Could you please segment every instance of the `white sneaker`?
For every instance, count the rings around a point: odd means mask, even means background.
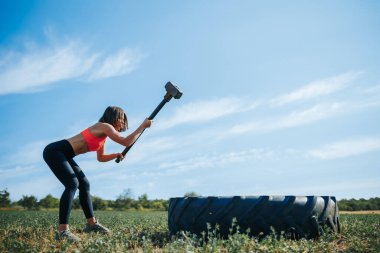
[[[81,240],[78,236],[74,235],[71,231],[68,230],[64,230],[60,232],[56,232],[55,240],[56,239],[58,241],[67,239],[69,241],[81,241]]]
[[[89,233],[90,232],[97,232],[105,234],[110,233],[110,230],[101,224],[97,222],[94,224],[86,224],[83,230],[83,232]]]

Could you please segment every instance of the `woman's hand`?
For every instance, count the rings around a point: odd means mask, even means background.
[[[122,159],[123,161],[124,157],[122,153],[120,153],[104,154],[104,147],[98,150],[97,151],[97,160],[100,162],[108,162],[112,160],[117,159],[119,156],[121,161]]]
[[[124,157],[122,153],[115,153],[116,157],[113,159],[115,159],[119,158],[121,162],[124,158]]]
[[[148,128],[152,125],[153,121],[154,120],[149,120],[147,117],[142,124],[142,125],[144,129],[147,128]]]

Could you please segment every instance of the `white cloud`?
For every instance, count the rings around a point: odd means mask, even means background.
[[[225,116],[233,115],[237,113],[249,111],[263,104],[276,105],[281,105],[292,102],[298,101],[302,101],[317,97],[334,93],[347,87],[349,83],[357,78],[363,72],[350,72],[339,75],[329,78],[313,82],[294,91],[266,101],[267,102],[258,100],[255,102],[242,98],[230,97],[221,98],[208,101],[203,101],[191,103],[182,106],[177,109],[172,117],[162,120],[158,128],[161,129],[167,129],[181,124],[197,122],[202,122],[216,119]],[[232,129],[233,133],[254,131],[263,132],[271,131],[284,128],[288,128],[308,124],[323,119],[342,111],[343,103],[332,103],[318,104],[311,108],[300,112],[294,112],[283,117],[244,124],[240,124]],[[360,104],[356,102],[357,107]]]
[[[8,191],[10,192],[10,196],[13,201],[19,200],[24,195],[32,195],[40,199],[44,197],[49,194],[53,194],[55,196],[59,198],[64,189],[63,185],[55,178],[52,172],[49,171],[45,174],[41,174],[41,176],[32,180],[28,181],[24,180],[20,180],[17,182],[8,186]]]
[[[365,95],[369,95],[378,94],[380,93],[380,85],[374,85],[376,86],[371,86],[361,90],[361,93]]]
[[[313,82],[296,90],[284,95],[278,97],[271,100],[270,103],[274,105],[281,105],[293,102],[298,101],[309,99],[316,97],[330,94],[340,90],[346,87],[347,85],[361,74],[361,72],[349,72],[344,74],[343,74],[329,78]]]
[[[7,58],[7,62],[2,65],[7,67],[0,69],[0,95],[4,94],[22,92],[27,92],[44,89],[47,84],[66,79],[77,77],[82,75],[89,70],[96,58],[96,55],[91,55],[87,56],[84,49],[79,47],[77,43],[72,42],[67,45],[61,47],[57,47],[46,49],[37,49],[24,55],[9,53]]]
[[[44,147],[51,142],[47,141],[41,140],[42,141],[37,141],[29,143],[26,143],[22,146],[11,155],[9,161],[13,163],[13,164],[24,165],[40,163],[43,159],[42,155]]]
[[[256,132],[260,133],[269,132],[282,129],[296,127],[303,125],[305,125],[331,117],[342,111],[344,107],[344,103],[331,103],[329,104],[319,104],[308,109],[301,111],[296,111],[282,117],[275,118],[258,121],[251,122],[244,124],[240,124],[232,127],[227,133],[232,134],[243,134],[249,132]]]
[[[16,165],[18,166],[5,168],[0,168],[0,176],[2,183],[2,185],[6,183],[6,181],[16,178],[21,178],[36,174],[37,173],[41,172],[41,169],[36,167],[35,165],[30,165],[22,166]]]
[[[2,55],[2,59],[0,63],[0,95],[15,93],[40,91],[48,88],[48,86],[60,81],[75,78],[79,78],[92,80],[127,74],[134,70],[141,58],[141,54],[125,48],[114,54],[109,56],[96,52],[91,52],[79,42],[70,41],[62,45],[54,45],[37,48],[38,47],[29,47],[24,54],[10,51]]]
[[[160,125],[160,129],[165,129],[170,128],[177,125],[188,123],[209,121],[210,120],[216,119],[224,116],[242,112],[251,110],[257,107],[258,103],[253,102],[253,103],[241,98],[228,97],[226,98],[215,99],[213,100],[196,102],[187,104],[180,107],[176,110],[173,116],[167,119],[163,119],[164,124]]]
[[[93,161],[79,161],[79,164],[86,168],[85,173],[96,183],[97,181],[102,182],[105,180],[113,180],[115,185],[120,184],[118,183],[124,184],[126,180],[136,179],[146,177],[152,177],[171,176],[194,170],[206,168],[218,168],[232,164],[237,164],[255,160],[272,159],[276,153],[275,151],[262,148],[256,148],[235,152],[217,153],[193,157],[189,159],[177,160],[173,160],[173,156],[168,162],[164,159],[150,161],[146,164],[137,164],[133,166],[123,165],[123,169],[116,169],[114,164],[97,164]],[[128,170],[128,173],[120,173],[120,170]],[[132,168],[138,168],[132,170]]]
[[[136,51],[131,50],[126,47],[118,52],[105,58],[105,59],[99,66],[95,67],[89,77],[89,80],[100,79],[127,74],[131,72],[136,68],[142,57],[142,54]]]
[[[236,164],[237,163],[247,162],[249,160],[259,160],[271,158],[273,157],[274,153],[272,150],[262,149],[258,149],[256,148],[243,151],[235,152],[230,152],[218,154],[210,154],[206,156],[200,156],[180,161],[161,162],[158,167],[159,172],[146,172],[146,175],[174,175],[185,171],[202,168],[208,168],[221,167],[232,163]]]
[[[326,145],[323,147],[309,151],[308,154],[314,157],[324,160],[329,160],[336,159],[353,156],[376,151],[380,149],[380,137],[360,137],[362,138],[357,138],[339,141]]]

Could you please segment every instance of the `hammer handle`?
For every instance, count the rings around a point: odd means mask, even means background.
[[[171,98],[170,96],[165,96],[163,100],[161,102],[152,113],[148,118],[149,120],[153,120],[154,118],[167,102],[169,102]],[[131,144],[131,145],[125,148],[122,153],[124,157],[127,153],[137,141],[145,130],[145,128],[138,137],[135,142]],[[119,156],[115,161],[117,163],[119,163],[121,160]]]
[[[171,97],[168,98],[164,97],[164,98],[161,102],[151,114],[148,118],[149,120],[153,120],[154,118],[163,107],[166,103],[170,101]]]

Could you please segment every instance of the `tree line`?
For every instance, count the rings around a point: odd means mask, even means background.
[[[143,194],[136,199],[133,196],[131,189],[127,189],[114,200],[105,200],[96,196],[92,196],[93,206],[94,210],[140,210],[144,209],[153,210],[167,211],[169,202],[164,199],[160,199],[150,200],[147,194]],[[10,199],[10,194],[6,189],[0,191],[0,207],[16,208],[19,207],[30,210],[48,209],[59,208],[59,199],[54,197],[50,194],[39,200],[34,195],[24,195],[20,200],[13,202]],[[339,210],[346,211],[378,210],[380,210],[380,197],[365,199],[343,199],[338,201]],[[77,209],[81,209],[79,198],[75,197],[72,208]],[[184,195],[186,197],[196,197],[200,195],[195,192],[189,192]]]
[[[153,210],[158,210],[163,211],[168,210],[168,200],[161,199],[149,200],[147,194],[143,194],[136,199],[132,198],[132,191],[128,189],[118,196],[116,200],[105,200],[101,198],[96,196],[92,196],[92,201],[94,210],[140,210],[144,209]],[[21,208],[29,210],[52,209],[59,208],[59,199],[54,197],[50,194],[43,198],[39,200],[33,195],[24,195],[20,200],[12,202],[10,198],[10,194],[6,189],[0,191],[0,207],[13,208]],[[73,201],[73,209],[80,209],[81,207],[79,197],[76,197]]]
[[[339,210],[348,211],[355,211],[374,210],[380,210],[380,197],[375,197],[377,198],[363,199],[365,198],[355,199],[343,199],[338,201],[338,206]]]

